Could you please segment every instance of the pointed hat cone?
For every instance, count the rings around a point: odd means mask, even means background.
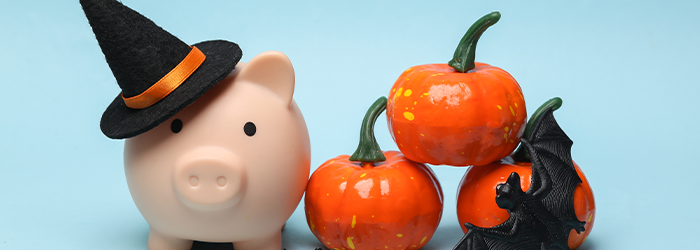
[[[206,57],[199,67],[174,90],[155,103],[145,108],[129,108],[123,99],[137,96],[150,88],[182,62],[193,49],[181,40],[161,28],[144,16],[114,0],[81,0],[80,2],[106,60],[122,91],[111,103],[103,114],[100,125],[103,132],[107,137],[115,139],[129,138],[145,132],[159,125],[193,102],[232,71],[242,56],[241,50],[235,43],[221,40],[207,41],[192,45],[201,51]]]

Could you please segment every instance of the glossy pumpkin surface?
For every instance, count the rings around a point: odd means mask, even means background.
[[[443,194],[439,183],[431,169],[424,164],[410,161],[397,151],[382,152],[374,137],[373,128],[377,118],[387,107],[387,99],[381,96],[369,109],[363,121],[358,148],[352,156],[342,155],[323,163],[312,175],[308,183],[304,202],[307,222],[314,235],[330,249],[419,249],[428,243],[437,228],[441,218],[443,206]]]
[[[528,162],[516,162],[509,156],[500,161],[482,166],[473,166],[468,169],[460,183],[457,197],[457,216],[462,229],[466,234],[467,230],[463,223],[468,222],[480,227],[492,227],[502,223],[510,217],[507,210],[499,208],[495,202],[496,192],[496,186],[501,183],[505,183],[509,175],[513,172],[517,172],[521,178],[521,187],[523,191],[529,189],[531,182],[532,164]],[[571,231],[568,242],[571,249],[578,248],[590,233],[594,223],[596,210],[593,193],[589,184],[579,166],[574,161],[574,166],[582,182],[574,190],[574,201],[575,211],[578,219],[586,222],[585,229],[580,235],[575,230]]]
[[[474,52],[477,41],[485,29],[499,20],[501,14],[494,12],[479,19],[467,32],[457,48],[454,58],[447,64],[426,64],[412,67],[403,72],[393,86],[388,99],[387,114],[390,131],[401,152],[408,158],[414,161],[439,165],[443,164],[452,166],[485,165],[507,156],[516,148],[522,135],[527,116],[524,98],[519,84],[509,73],[499,68],[483,63],[474,62]]]
[[[509,155],[516,148],[523,133],[527,117],[524,99],[520,87],[513,77],[502,69],[481,63],[476,63],[476,68],[466,73],[459,73],[446,64],[431,64],[412,67],[403,73],[394,85],[390,94],[387,109],[388,124],[392,135],[402,153],[408,158],[414,161],[438,165],[442,164],[455,166],[484,165]]]
[[[383,152],[388,157],[386,161],[374,164],[349,161],[347,155],[342,155],[328,161],[316,170],[309,181],[304,202],[305,206],[307,222],[314,235],[330,249],[420,249],[431,239],[440,222],[443,206],[443,193],[433,171],[425,165],[410,161],[397,151]]]

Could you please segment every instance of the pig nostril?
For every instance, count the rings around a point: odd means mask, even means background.
[[[225,186],[227,182],[227,179],[225,177],[221,176],[217,178],[217,184],[221,187]]]
[[[189,180],[190,184],[192,187],[196,187],[199,183],[199,178],[195,176],[191,176]]]

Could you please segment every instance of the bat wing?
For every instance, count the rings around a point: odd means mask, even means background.
[[[528,230],[518,232],[519,236],[517,241],[512,241],[489,237],[476,230],[469,230],[456,246],[452,250],[511,250],[515,249],[522,250],[540,250],[542,245],[540,241],[528,234]]]
[[[465,227],[469,230],[456,246],[452,250],[510,250],[514,249],[523,250],[540,250],[541,242],[537,236],[533,234],[533,229],[531,223],[523,222],[524,217],[511,215],[511,217],[503,223],[491,228],[483,228],[475,226],[469,223],[465,223]],[[524,221],[531,221],[531,218]]]
[[[530,138],[522,140],[531,156],[533,167],[533,182],[537,182],[539,186],[547,186],[548,190],[547,194],[542,200],[542,204],[546,207],[549,212],[566,225],[564,229],[567,236],[572,227],[578,231],[582,230],[581,222],[577,219],[574,208],[574,193],[576,186],[582,182],[574,167],[571,155],[571,151],[572,141],[559,126],[553,115],[553,109],[548,109],[541,117],[534,128]]]
[[[483,237],[481,234],[473,230],[469,230],[463,237],[459,242],[452,250],[489,250]]]
[[[497,188],[501,193],[497,195],[496,200],[500,207],[505,206],[511,217],[503,223],[491,228],[481,228],[465,222],[465,227],[470,230],[453,250],[479,250],[488,249],[493,250],[568,249],[568,239],[571,228],[581,232],[585,223],[577,219],[574,208],[574,193],[576,186],[582,182],[574,167],[571,155],[571,147],[573,143],[559,126],[554,118],[552,109],[547,109],[537,122],[529,138],[521,140],[531,157],[532,165],[532,176],[530,188],[525,193],[509,191],[504,185],[502,190]],[[506,184],[519,187],[518,174],[511,174]]]

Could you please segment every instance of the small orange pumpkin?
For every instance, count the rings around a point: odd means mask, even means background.
[[[457,210],[458,220],[463,231],[468,232],[463,223],[468,222],[480,227],[492,227],[502,223],[510,217],[507,210],[499,208],[495,201],[496,194],[495,189],[498,184],[504,183],[512,172],[516,172],[520,175],[522,191],[528,190],[531,184],[532,164],[528,162],[515,162],[512,157],[508,156],[500,161],[481,166],[473,166],[468,169],[459,185],[457,203]],[[570,249],[576,249],[582,244],[590,233],[595,219],[595,205],[593,193],[586,178],[578,165],[574,161],[574,166],[582,182],[576,188],[574,192],[574,201],[575,211],[578,220],[586,221],[585,230],[579,234],[574,229],[570,232],[568,242]]]
[[[512,155],[495,162],[481,166],[473,166],[469,168],[460,182],[457,197],[457,213],[459,222],[463,231],[468,232],[463,223],[468,222],[480,227],[493,227],[506,221],[510,216],[507,210],[499,208],[495,201],[497,184],[505,183],[511,172],[517,172],[521,178],[520,183],[523,191],[529,190],[531,184],[532,166],[525,149],[521,148]],[[592,190],[585,176],[578,165],[574,162],[575,169],[582,181],[574,190],[574,208],[578,220],[586,222],[584,231],[580,234],[572,229],[569,235],[568,245],[572,249],[578,248],[590,233],[594,223],[596,209]],[[531,129],[541,112],[549,108],[558,109],[561,105],[561,99],[553,98],[541,106],[534,114],[528,125],[527,136],[531,133]]]
[[[374,123],[379,115],[386,107],[386,98],[382,97],[369,110],[363,124],[360,146],[353,156],[341,155],[322,164],[312,175],[308,183],[304,202],[307,222],[314,235],[329,249],[420,249],[431,239],[440,221],[443,207],[443,194],[438,181],[431,169],[424,164],[412,162],[396,151],[381,152],[372,132]]]
[[[456,166],[479,165],[487,164],[509,155],[517,146],[522,135],[527,116],[524,99],[519,85],[511,75],[502,69],[483,63],[474,62],[474,52],[478,39],[485,30],[501,18],[497,11],[483,17],[473,24],[462,39],[452,60],[447,64],[431,64],[415,66],[408,69],[400,76],[393,86],[389,98],[387,110],[387,119],[392,136],[403,154],[413,161],[438,165],[443,164]]]

